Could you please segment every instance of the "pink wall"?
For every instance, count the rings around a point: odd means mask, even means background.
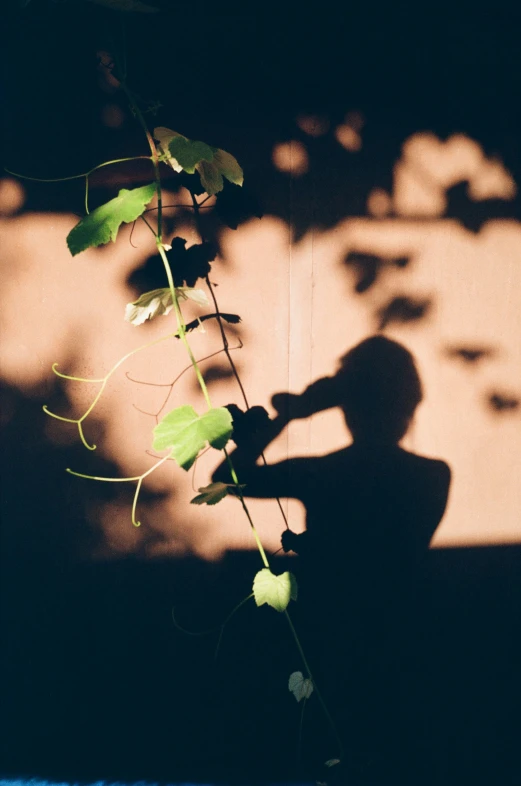
[[[376,187],[369,195],[366,217],[345,218],[329,229],[310,229],[297,241],[288,222],[268,215],[221,235],[222,258],[213,263],[212,275],[221,310],[240,313],[243,324],[229,331],[230,345],[244,344],[233,352],[251,403],[269,407],[271,394],[286,390],[297,392],[322,375],[334,373],[338,359],[353,345],[379,328],[374,315],[396,295],[431,303],[420,320],[389,322],[384,332],[409,348],[416,358],[427,394],[404,445],[412,451],[446,460],[454,471],[449,506],[431,545],[438,546],[521,543],[521,405],[513,406],[521,396],[521,223],[512,219],[487,219],[475,233],[447,214],[446,192],[455,184],[468,180],[468,203],[513,199],[517,185],[500,161],[487,158],[478,143],[460,134],[443,143],[432,134],[418,133],[408,139],[394,168],[392,193]],[[171,316],[137,328],[122,321],[125,305],[136,297],[126,278],[153,253],[153,240],[144,226],[136,226],[131,247],[127,228],[115,245],[71,259],[64,238],[76,220],[72,215],[23,213],[23,190],[8,178],[0,182],[2,291],[0,364],[2,381],[32,398],[51,391],[51,363],[58,362],[62,371],[82,376],[102,376],[121,355],[170,331]],[[206,484],[219,456],[210,450],[189,474],[169,463],[147,481],[146,489],[166,495],[162,500],[140,504],[141,529],[131,525],[129,488],[123,487],[111,503],[89,500],[89,481],[78,480],[78,501],[100,541],[92,556],[109,557],[140,551],[149,556],[192,553],[214,560],[230,549],[249,549],[255,546],[237,503],[231,499],[210,510],[188,505],[195,488]],[[86,434],[98,443],[99,456],[115,463],[114,471],[123,476],[139,474],[149,467],[153,418],[137,410],[158,412],[168,390],[131,383],[125,376],[167,384],[188,364],[181,344],[170,341],[132,357],[111,380]],[[327,452],[347,443],[349,437],[339,412],[331,411],[291,425],[268,450],[268,460]],[[291,190],[290,225],[311,154],[302,140],[278,144],[273,150],[273,166],[286,175]],[[329,134],[355,158],[364,143],[363,118],[352,112],[337,129],[305,117],[297,120],[305,135]],[[252,510],[266,548],[277,551],[283,523],[275,501],[253,501]],[[376,282],[363,294],[355,293],[356,266],[344,263],[349,254],[373,255],[383,262]],[[189,401],[201,412],[204,406],[191,370],[178,381],[169,399],[169,409]],[[191,333],[190,344],[199,359],[221,348],[217,328],[209,322],[204,332]],[[210,383],[213,404],[242,403],[235,382],[226,377]],[[50,444],[62,445],[78,439],[74,427],[48,419],[44,429]],[[69,382],[65,389],[72,411],[79,414],[88,404],[94,387]],[[297,502],[285,503],[293,529],[303,528],[303,512]],[[174,231],[194,243],[198,239],[183,216]],[[221,354],[201,365],[223,373],[227,360]],[[471,363],[456,352],[460,349],[483,349],[483,355]],[[513,404],[497,411],[487,401],[495,393]],[[6,422],[13,415],[8,394],[2,414]],[[188,320],[201,312],[190,303],[184,310]],[[54,408],[68,415],[62,399]],[[407,257],[405,268],[392,262]]]

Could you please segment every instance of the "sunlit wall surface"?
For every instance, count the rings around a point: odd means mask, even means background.
[[[404,344],[416,357],[426,396],[403,443],[408,450],[443,459],[451,466],[453,477],[448,508],[432,542],[433,547],[520,543],[521,491],[521,224],[512,210],[519,186],[500,158],[488,155],[478,140],[461,133],[443,139],[421,130],[404,138],[400,156],[378,172],[364,166],[367,134],[371,153],[378,152],[378,132],[360,112],[348,108],[344,122],[335,125],[326,117],[296,116],[293,137],[262,140],[257,180],[250,184],[280,207],[219,235],[221,253],[211,269],[221,310],[240,314],[243,322],[226,330],[250,403],[269,407],[272,394],[282,391],[301,392],[312,380],[335,372],[340,357],[362,339],[378,331]],[[24,185],[6,176],[0,187],[2,289],[1,376],[8,388],[2,412],[6,425],[16,413],[16,390],[69,416],[87,407],[94,387],[76,383],[54,386],[51,363],[70,375],[102,377],[124,353],[169,331],[170,316],[136,328],[123,321],[125,306],[141,291],[138,272],[154,252],[154,240],[143,225],[121,231],[118,243],[71,259],[64,240],[76,219],[68,214],[24,211]],[[169,463],[146,481],[140,507],[141,529],[133,528],[130,518],[131,488],[121,485],[102,496],[85,480],[64,478],[64,484],[92,529],[90,556],[110,557],[139,552],[148,556],[191,554],[214,560],[230,549],[250,549],[254,544],[237,503],[231,499],[210,510],[189,505],[195,489],[206,484],[220,457],[210,450],[188,474]],[[158,416],[187,401],[202,411],[204,404],[191,369],[169,387],[188,364],[182,346],[171,340],[132,357],[113,377],[84,431],[98,446],[95,457],[75,451],[73,469],[93,474],[135,476],[151,466],[151,430]],[[339,410],[332,410],[292,424],[266,452],[269,462],[289,456],[323,454],[347,444],[350,439]],[[203,361],[214,405],[244,404],[222,353]],[[277,551],[284,523],[275,501],[254,501],[251,506],[266,548]],[[75,427],[41,416],[48,450],[73,445],[78,439]],[[219,330],[209,323],[189,337],[196,357],[205,358],[221,349]],[[174,234],[198,242],[189,213],[178,207],[167,210]],[[293,530],[305,527],[300,503],[283,501]],[[184,202],[188,196],[183,190],[165,193],[165,204]],[[121,172],[126,183],[142,184],[142,174],[128,168]],[[202,312],[192,304],[184,308],[188,320]]]

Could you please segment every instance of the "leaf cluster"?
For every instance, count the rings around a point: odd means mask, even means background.
[[[243,185],[243,171],[234,156],[224,150],[213,147],[201,141],[191,140],[177,132],[165,127],[156,127],[154,131],[154,137],[159,143],[162,159],[178,173],[183,171],[192,176],[197,170],[203,189],[210,197],[222,191],[224,186],[224,179],[239,186]]]

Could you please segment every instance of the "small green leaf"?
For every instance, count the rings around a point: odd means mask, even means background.
[[[256,574],[253,584],[253,590],[256,604],[259,606],[265,603],[280,612],[284,611],[291,600],[296,600],[298,591],[297,583],[294,575],[290,572],[286,572],[280,575],[273,574],[269,568],[264,568]]]
[[[330,759],[325,762],[325,766],[329,768],[341,763],[341,760],[336,758],[332,759]]]
[[[290,692],[292,692],[298,702],[300,702],[302,698],[308,699],[311,695],[313,691],[313,684],[310,678],[304,678],[302,672],[296,671],[291,674],[289,678],[288,685]]]
[[[232,421],[229,411],[224,408],[211,408],[200,417],[191,406],[183,406],[170,411],[154,429],[154,436],[153,449],[159,451],[170,449],[173,457],[181,467],[187,470],[192,466],[200,451],[208,443],[213,447],[220,450],[225,447],[232,433]]]
[[[224,497],[228,495],[229,485],[221,482],[216,482],[208,485],[208,486],[197,489],[201,493],[191,500],[191,503],[199,505],[203,504],[214,505],[221,501]]]
[[[226,484],[221,482],[216,482],[208,485],[208,486],[197,489],[201,493],[191,500],[191,503],[199,505],[204,504],[212,505],[216,504],[229,494],[230,484]]]
[[[116,240],[119,228],[122,223],[130,223],[136,220],[144,211],[146,206],[152,199],[156,192],[156,184],[151,184],[131,190],[121,189],[117,197],[102,205],[83,218],[71,231],[67,237],[67,242],[70,252],[74,256],[90,247],[96,247]]]
[[[193,174],[198,163],[202,161],[212,161],[214,154],[212,148],[205,143],[200,141],[193,141],[179,135],[172,138],[168,145],[169,153],[188,174]]]

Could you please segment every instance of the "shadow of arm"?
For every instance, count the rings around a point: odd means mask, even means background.
[[[280,415],[270,421],[260,430],[250,435],[228,454],[240,484],[245,486],[243,493],[246,497],[267,498],[291,498],[303,499],[307,482],[308,459],[298,458],[282,461],[272,465],[258,466],[257,461],[268,445],[276,439],[289,422],[286,417]],[[233,483],[229,462],[226,457],[212,474],[212,482]]]

